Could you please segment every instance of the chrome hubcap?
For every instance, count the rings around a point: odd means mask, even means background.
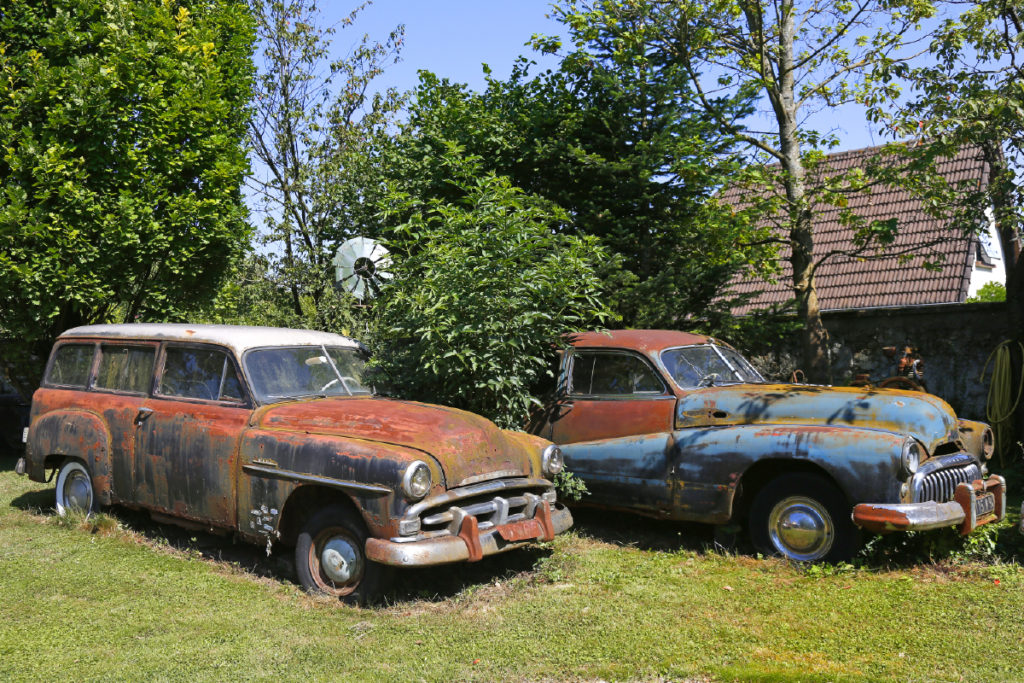
[[[92,489],[88,477],[79,471],[73,471],[68,476],[64,486],[64,495],[67,507],[78,510],[86,510],[90,509],[92,500]]]
[[[795,560],[810,561],[821,559],[828,554],[835,540],[835,531],[829,512],[816,500],[801,496],[791,496],[777,503],[771,511],[769,522],[769,535],[773,545],[780,553]]]
[[[326,577],[336,584],[346,584],[356,579],[361,575],[362,567],[362,559],[361,554],[348,539],[340,537],[334,537],[324,544],[320,554],[320,562],[323,573]]]

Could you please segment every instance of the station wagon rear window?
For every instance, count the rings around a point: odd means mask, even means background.
[[[303,346],[254,349],[245,354],[243,362],[254,393],[261,403],[317,396],[370,395],[372,391],[361,383],[366,363],[358,349],[340,347]]]
[[[94,355],[94,344],[65,344],[58,347],[46,379],[47,383],[56,385],[84,387],[87,385]]]
[[[144,394],[149,392],[152,380],[155,352],[155,346],[113,345],[103,344],[101,348],[101,358],[94,387],[102,389]]]
[[[242,390],[232,362],[224,352],[214,349],[183,348],[170,346],[167,350],[159,391],[161,395],[174,397],[237,402],[243,400]]]

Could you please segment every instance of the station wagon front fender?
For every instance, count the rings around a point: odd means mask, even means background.
[[[111,502],[110,465],[110,434],[101,418],[87,411],[70,409],[47,413],[33,422],[30,428],[27,446],[29,478],[36,481],[45,481],[45,470],[47,466],[47,459],[53,456],[67,456],[81,459],[91,472],[95,495],[101,504],[108,506]]]

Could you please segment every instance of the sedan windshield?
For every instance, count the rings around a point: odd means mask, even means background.
[[[714,345],[702,345],[665,350],[661,354],[661,359],[672,378],[682,388],[690,388],[732,383],[756,383],[765,381],[746,359],[734,350]]]
[[[245,353],[244,364],[257,399],[262,403],[271,403],[285,400],[315,396],[335,396],[368,395],[373,392],[361,383],[366,361],[359,349],[352,348],[323,346],[256,348]]]

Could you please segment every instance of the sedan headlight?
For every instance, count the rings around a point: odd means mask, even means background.
[[[563,469],[564,463],[564,459],[560,448],[556,445],[552,444],[545,448],[542,455],[542,470],[544,475],[552,477],[556,475]]]
[[[983,433],[982,442],[982,455],[986,460],[991,459],[995,449],[994,434],[991,428],[986,426]]]
[[[423,461],[415,461],[408,466],[403,476],[402,483],[402,489],[405,496],[412,501],[417,501],[423,498],[429,491],[432,485],[432,476],[429,468]]]
[[[907,439],[904,443],[901,458],[901,466],[905,476],[911,476],[917,472],[921,459],[921,446],[913,439]]]

